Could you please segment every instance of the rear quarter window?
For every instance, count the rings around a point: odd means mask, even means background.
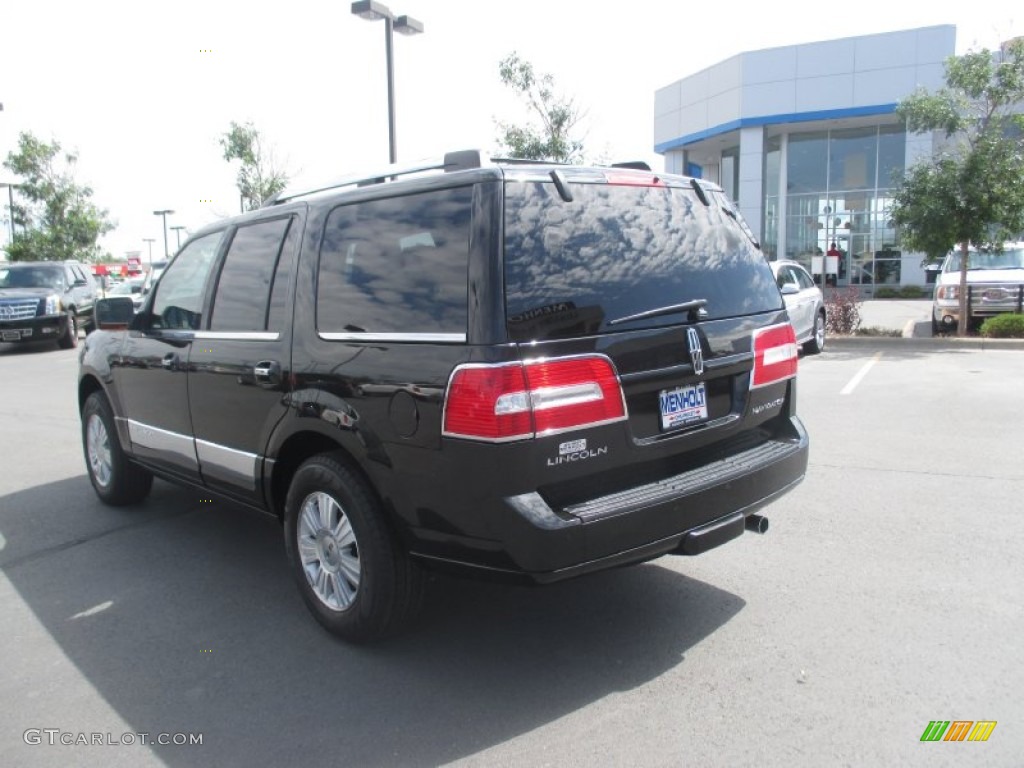
[[[572,183],[572,202],[564,201],[550,182],[506,182],[504,260],[507,324],[510,337],[516,341],[539,340],[680,323],[682,313],[610,325],[615,319],[695,299],[706,299],[707,320],[781,309],[781,298],[769,265],[739,222],[713,200],[710,206],[704,205],[690,188]]]
[[[466,186],[348,204],[334,209],[328,216],[321,248],[317,286],[317,328],[320,333],[424,336],[434,334],[465,337],[467,330],[467,293],[469,245],[473,187]]]

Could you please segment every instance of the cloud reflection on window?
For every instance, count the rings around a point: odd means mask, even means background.
[[[591,307],[604,321],[698,298],[708,299],[709,319],[777,309],[782,305],[770,268],[738,224],[715,207],[703,206],[689,189],[579,184],[573,186],[574,202],[565,203],[548,183],[506,185],[505,277],[509,316],[528,314],[539,309],[569,303],[576,307]],[[677,315],[638,321],[643,326],[662,325],[680,321]],[[554,330],[547,337],[562,335]]]

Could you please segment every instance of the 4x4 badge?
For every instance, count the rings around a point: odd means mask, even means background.
[[[687,331],[689,350],[694,372],[698,376],[703,374],[704,370],[704,364],[702,350],[698,332],[693,328],[688,328]]]

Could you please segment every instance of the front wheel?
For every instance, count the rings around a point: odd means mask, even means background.
[[[378,501],[362,479],[336,454],[314,456],[299,467],[291,483],[285,505],[285,543],[290,565],[304,602],[320,623],[333,634],[351,642],[367,642],[398,631],[415,616],[422,596],[422,574],[387,527]]]
[[[63,332],[57,338],[58,346],[62,349],[67,349],[76,348],[78,341],[78,324],[76,315],[73,310],[69,310],[67,314]]]
[[[812,337],[804,346],[805,352],[812,354],[822,353],[825,343],[826,320],[824,312],[818,312],[815,318],[814,329]]]
[[[103,392],[94,392],[87,399],[82,412],[82,437],[87,469],[91,483],[100,499],[111,506],[123,506],[139,502],[147,496],[151,488],[153,478],[152,474],[131,462],[124,453],[119,441],[110,405]]]

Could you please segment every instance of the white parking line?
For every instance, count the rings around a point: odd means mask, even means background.
[[[881,357],[883,353],[879,351],[867,362],[861,368],[841,391],[840,395],[850,395],[867,374],[870,370]]]

